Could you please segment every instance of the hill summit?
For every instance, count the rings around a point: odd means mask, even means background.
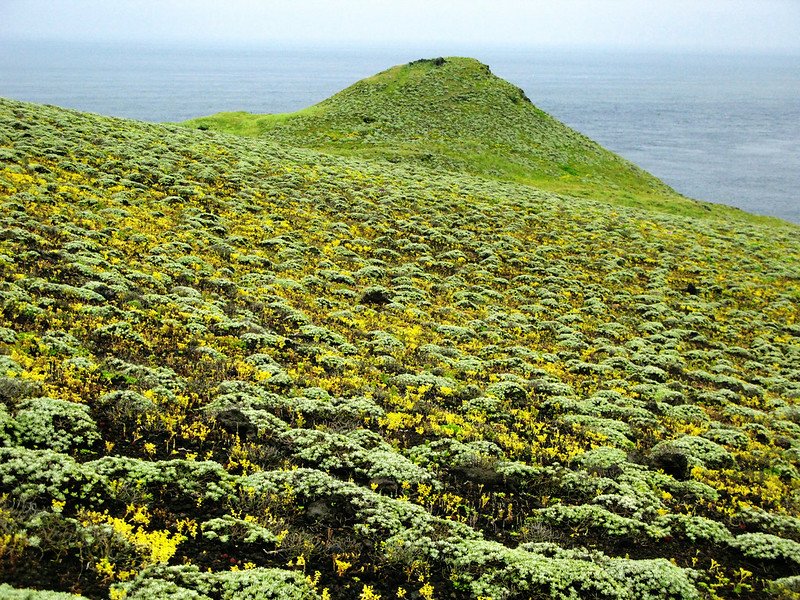
[[[288,144],[342,154],[382,158],[394,162],[416,162],[442,169],[530,184],[547,190],[605,199],[611,197],[629,203],[685,200],[656,178],[538,109],[520,88],[492,74],[488,66],[472,58],[450,57],[418,60],[394,67],[360,81],[316,105],[295,113],[270,115],[256,115],[242,112],[224,113],[188,121],[191,126],[244,135],[262,136]]]

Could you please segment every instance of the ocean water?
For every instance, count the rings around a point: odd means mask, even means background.
[[[396,64],[424,57],[453,54],[473,56],[490,65],[494,73],[522,87],[537,106],[610,149],[635,162],[687,196],[732,205],[754,213],[769,215],[800,223],[800,56],[663,54],[499,48],[299,47],[225,48],[45,43],[25,43],[0,40],[0,96],[73,108],[102,114],[152,121],[177,121],[221,111],[240,110],[264,113],[293,111],[315,103],[358,80]]]

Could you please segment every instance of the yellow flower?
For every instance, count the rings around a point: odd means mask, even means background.
[[[434,587],[429,583],[424,584],[419,590],[419,594],[426,600],[433,600],[434,596]]]
[[[373,587],[365,584],[363,587],[359,600],[380,600],[381,596],[374,591]]]

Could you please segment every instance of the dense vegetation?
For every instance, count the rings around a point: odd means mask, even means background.
[[[101,117],[0,99],[0,565],[0,598],[225,599],[642,598],[796,598],[800,587],[800,242],[796,226],[760,223],[722,208],[704,218],[655,212],[546,192],[524,184],[423,166],[419,160],[390,162],[324,153],[263,139]]]
[[[259,115],[241,112],[219,114],[186,122],[188,126],[264,138],[290,145],[395,162],[413,162],[433,168],[531,184],[539,188],[559,192],[670,211],[713,211],[716,205],[686,200],[659,180],[536,108],[521,89],[493,75],[487,66],[473,59],[453,57],[418,61],[392,68],[363,80],[320,103],[296,113]]]

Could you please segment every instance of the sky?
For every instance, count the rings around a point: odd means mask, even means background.
[[[0,0],[0,40],[43,39],[66,41],[101,41],[254,45],[293,43],[311,45],[337,43],[432,45],[439,44],[537,46],[548,47],[728,51],[800,52],[800,0],[330,0]]]

